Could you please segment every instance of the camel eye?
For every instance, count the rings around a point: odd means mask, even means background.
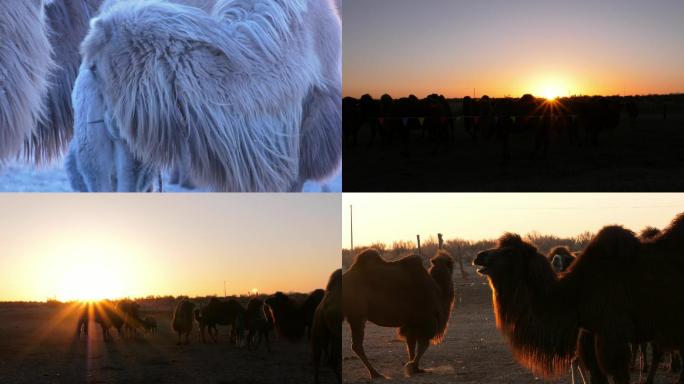
[[[89,69],[90,69],[91,72],[95,73],[97,68],[95,64],[92,64]]]

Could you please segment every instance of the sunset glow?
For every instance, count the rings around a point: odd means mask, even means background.
[[[52,298],[63,301],[112,299],[153,295],[181,295],[196,296],[233,294],[287,292],[305,292],[324,287],[330,274],[340,265],[339,249],[341,232],[339,195],[216,194],[170,195],[44,195],[10,194],[0,199],[0,211],[12,220],[0,221],[0,269],[4,277],[0,290],[0,301],[42,301]]]
[[[343,244],[346,249],[350,246],[350,223],[349,206],[353,205],[354,245],[361,246],[380,242],[390,245],[395,241],[406,241],[415,242],[417,233],[422,239],[435,238],[437,233],[443,233],[445,239],[459,238],[470,240],[494,239],[508,231],[524,235],[531,232],[561,236],[575,236],[586,231],[595,232],[606,225],[620,224],[637,232],[648,225],[663,228],[679,213],[684,212],[684,194],[624,193],[609,194],[571,193],[504,193],[488,194],[456,193],[452,194],[410,193],[374,194],[356,193],[343,195]]]
[[[516,1],[498,0],[478,1],[422,0],[345,0],[343,4],[344,30],[344,96],[359,97],[367,92],[378,99],[384,92],[398,98],[412,94],[421,97],[436,93],[458,98],[468,96],[519,97],[525,93],[548,98],[576,95],[614,95],[684,93],[684,50],[680,49],[684,32],[684,2],[673,0],[646,2],[635,0],[611,0],[599,2],[587,0],[567,2],[528,0]]]

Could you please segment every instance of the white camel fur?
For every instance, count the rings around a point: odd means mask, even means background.
[[[341,158],[341,24],[335,5],[329,0],[217,0],[198,0],[204,8],[158,0],[110,0],[103,5],[100,15],[91,22],[91,28],[82,45],[83,62],[78,77],[88,78],[83,87],[75,86],[73,97],[76,115],[88,116],[87,122],[76,123],[75,129],[99,130],[126,144],[131,156],[148,170],[168,169],[186,159],[194,182],[221,191],[277,191],[300,190],[305,180],[324,178],[337,169]],[[128,187],[145,187],[145,183],[125,182]],[[88,136],[75,133],[75,142]],[[112,164],[106,164],[102,172],[109,173]],[[87,145],[104,145],[95,140]],[[93,123],[103,121],[104,128]]]

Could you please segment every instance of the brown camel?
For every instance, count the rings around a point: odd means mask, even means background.
[[[506,234],[500,238],[496,248],[480,252],[473,263],[481,268],[478,272],[488,277],[492,290],[497,326],[507,338],[516,358],[535,373],[545,377],[557,376],[566,371],[571,360],[575,354],[578,328],[586,329],[594,334],[595,352],[600,369],[618,384],[629,384],[630,344],[651,341],[663,345],[684,346],[684,280],[680,278],[684,270],[684,261],[681,257],[681,250],[684,245],[684,215],[679,215],[670,226],[654,239],[643,242],[632,232],[620,226],[605,226],[593,239],[573,265],[559,277],[554,273],[549,264],[533,245],[522,240],[518,235]]]
[[[177,345],[182,345],[182,336],[185,335],[185,344],[189,344],[189,337],[193,327],[193,311],[195,304],[183,298],[177,305],[172,320],[172,328],[178,335],[178,340]]]
[[[316,309],[313,321],[311,336],[311,344],[312,348],[315,372],[315,383],[319,384],[319,369],[320,361],[324,351],[328,352],[329,360],[339,382],[341,383],[341,333],[343,316],[342,315],[341,301],[342,291],[342,271],[338,268],[330,277],[326,288],[324,297]]]
[[[440,342],[446,333],[449,316],[454,303],[453,270],[453,261],[450,255],[444,251],[439,250],[431,260],[430,270],[425,270],[421,256],[412,255],[394,262],[386,262],[375,249],[367,249],[357,255],[353,265],[342,276],[343,289],[342,302],[343,313],[349,323],[352,334],[352,348],[367,368],[371,379],[384,377],[371,366],[363,347],[365,322],[370,321],[380,326],[398,328],[398,334],[405,339],[409,357],[409,361],[404,365],[408,375],[425,372],[419,367],[419,361],[427,349],[431,340],[436,344]]]
[[[558,273],[563,272],[569,267],[571,263],[575,261],[576,257],[566,246],[556,246],[548,253],[547,258],[551,264],[554,272]]]
[[[310,293],[308,297],[299,305],[291,298],[281,292],[277,292],[272,296],[265,300],[265,306],[267,313],[267,319],[272,319],[278,335],[284,337],[290,341],[295,342],[301,339],[305,333],[310,336],[314,313],[317,307],[323,298],[325,291],[321,289],[316,289]]]

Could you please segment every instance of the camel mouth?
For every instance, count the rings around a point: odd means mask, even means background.
[[[478,254],[476,258],[472,261],[472,265],[476,267],[477,268],[476,272],[481,275],[486,276],[484,275],[488,275],[488,269],[486,263],[482,254]]]

